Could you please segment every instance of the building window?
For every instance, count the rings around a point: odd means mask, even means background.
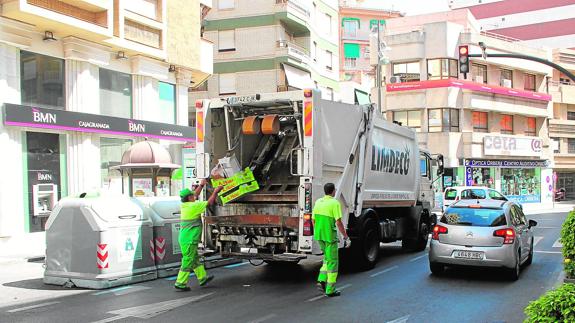
[[[472,113],[473,131],[476,132],[488,132],[488,113],[486,112],[473,111]]]
[[[536,76],[532,74],[525,74],[524,85],[524,89],[528,91],[532,91],[535,92],[536,90]]]
[[[567,114],[567,120],[575,120],[575,111],[568,111]]]
[[[235,0],[218,0],[218,8],[219,10],[234,9],[235,5]]]
[[[530,168],[532,169],[524,168],[503,168],[501,171],[501,193],[506,196],[509,200],[516,201],[520,201],[521,203],[540,202],[541,182],[540,180],[541,176],[541,168]]]
[[[499,85],[511,88],[513,87],[513,74],[512,70],[504,69],[502,69],[501,72],[501,84]]]
[[[571,154],[575,154],[575,138],[567,138],[568,144],[568,153]]]
[[[501,131],[499,131],[503,134],[513,134],[513,116],[511,115],[501,115],[501,122],[500,120]]]
[[[472,67],[472,71],[473,81],[479,83],[483,83],[487,84],[487,67],[486,65],[476,64],[472,64],[471,69]]]
[[[235,51],[235,30],[224,30],[218,32],[218,51],[221,52]]]
[[[330,71],[333,69],[333,55],[331,51],[326,50],[325,52],[326,54],[326,69]]]
[[[174,124],[176,120],[176,102],[175,85],[169,83],[159,82],[159,93],[160,101],[158,110],[159,114],[155,120],[159,122]]]
[[[428,109],[428,120],[429,132],[459,132],[459,109]]]
[[[428,79],[431,80],[443,79],[454,78],[458,78],[458,61],[455,59],[442,58],[438,59],[428,59],[427,61]]]
[[[560,153],[561,151],[560,147],[561,145],[561,138],[551,137],[551,145],[554,153]]]
[[[412,110],[410,111],[393,111],[393,121],[400,122],[403,126],[407,126],[414,129],[415,131],[420,132],[421,130],[421,110]]]
[[[236,76],[233,72],[228,74],[220,74],[219,77],[219,94],[222,95],[231,95],[236,94]]]
[[[360,22],[358,19],[352,18],[353,19],[348,18],[344,18],[343,25],[343,36],[345,37],[356,38],[358,33],[358,29],[360,28]]]
[[[331,36],[333,28],[332,27],[332,18],[330,14],[325,13],[325,25],[324,25],[326,29],[326,33]]]
[[[132,80],[130,74],[123,73],[100,68],[99,73],[100,101],[100,113],[103,115],[125,118],[132,118]]]
[[[314,41],[312,44],[312,50],[311,55],[314,61],[317,62],[317,42]]]
[[[64,73],[64,60],[52,57],[23,51],[20,53],[21,98],[22,104],[41,107],[63,110],[65,106],[64,84],[65,80]]]
[[[420,65],[419,61],[414,61],[412,62],[393,63],[392,68],[393,72],[393,76],[400,78],[401,82],[413,82],[420,81]]]
[[[120,172],[116,170],[111,170],[110,168],[121,164],[121,160],[124,152],[133,144],[132,140],[127,139],[109,138],[101,137],[100,140],[101,178],[102,182],[101,185],[103,190],[110,191],[118,194],[122,194],[122,177]],[[125,186],[129,188],[129,185]]]
[[[344,62],[346,68],[356,68],[357,66],[357,58],[345,58],[345,64]]]
[[[534,117],[527,117],[527,127],[525,133],[526,135],[531,136],[536,136],[536,118]]]

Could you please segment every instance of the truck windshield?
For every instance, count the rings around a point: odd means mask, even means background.
[[[489,227],[493,227],[505,225],[506,223],[505,212],[501,209],[469,208],[453,207],[448,209],[442,217],[440,222],[451,225],[472,226]]]
[[[455,199],[457,195],[457,190],[453,189],[447,189],[445,193],[445,199],[448,200],[455,200]]]

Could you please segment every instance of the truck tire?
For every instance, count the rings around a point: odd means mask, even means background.
[[[359,269],[366,270],[372,269],[375,265],[378,259],[380,243],[377,221],[368,217],[362,225],[359,236],[356,238],[352,238],[351,251],[354,262],[359,268]]]
[[[425,250],[427,246],[430,231],[429,220],[428,216],[422,216],[418,230],[415,238],[404,238],[402,241],[402,248],[409,251],[414,251],[416,252]]]

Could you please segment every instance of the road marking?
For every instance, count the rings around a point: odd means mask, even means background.
[[[325,297],[328,297],[324,294],[322,295],[320,295],[307,300],[307,302],[312,302],[321,299]],[[351,284],[346,284],[338,288],[336,289],[340,291],[341,291],[353,285]]]
[[[49,302],[23,307],[10,310],[6,311],[9,313],[14,313],[28,310],[37,308],[49,306],[51,305],[61,303],[57,301],[52,301],[54,302]]]
[[[405,316],[404,316],[394,320],[386,322],[387,323],[403,323],[407,322],[410,316],[411,315],[407,315]]]
[[[379,272],[375,273],[369,276],[371,277],[372,277],[372,278],[388,272],[398,268],[398,266],[393,266],[391,267],[390,267],[386,269]]]
[[[207,294],[172,300],[154,303],[141,306],[132,307],[108,312],[108,314],[114,314],[115,316],[94,322],[92,323],[107,323],[128,318],[149,319],[169,311],[187,304],[198,301],[213,294],[213,292]]]
[[[94,293],[92,295],[96,296],[101,295],[112,293],[114,293],[132,288],[134,287],[132,286],[122,286],[124,287],[119,287],[107,290]]]
[[[533,251],[536,253],[552,254],[562,254],[562,252],[558,251]]]
[[[277,315],[272,313],[272,314],[267,315],[263,317],[247,322],[249,323],[260,323],[276,317]]]
[[[563,246],[560,240],[560,238],[558,238],[554,243],[552,246],[554,248],[562,248]]]
[[[533,228],[540,229],[559,229],[562,227],[545,227],[543,226],[539,227],[541,226],[537,226]]]
[[[223,267],[226,268],[233,268],[241,266],[248,264],[248,262],[243,262],[241,263],[233,264],[225,266]]]
[[[428,253],[426,253],[422,255],[414,258],[408,261],[413,262],[428,256]]]
[[[535,236],[534,239],[533,246],[536,246],[543,238],[543,236]]]

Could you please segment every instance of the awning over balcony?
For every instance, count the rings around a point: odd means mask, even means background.
[[[344,57],[347,58],[359,58],[360,56],[360,45],[355,43],[344,43]]]
[[[312,80],[309,72],[301,70],[287,64],[282,64],[286,75],[287,81],[289,86],[300,89],[313,88],[314,84]]]

